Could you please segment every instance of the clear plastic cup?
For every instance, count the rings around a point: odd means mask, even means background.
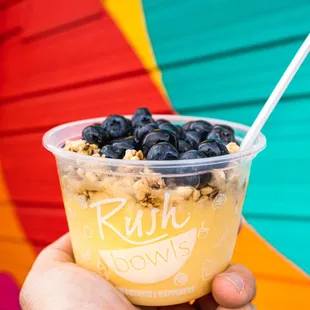
[[[73,122],[53,128],[44,135],[43,142],[45,147],[55,155],[75,259],[78,265],[98,273],[114,285],[135,305],[158,306],[185,303],[209,293],[213,277],[227,268],[231,261],[241,217],[241,213],[248,182],[251,164],[254,157],[265,147],[266,141],[264,136],[260,134],[250,149],[238,153],[204,159],[171,161],[121,160],[97,158],[67,151],[62,148],[66,140],[81,139],[81,130],[92,123],[102,122],[103,118]],[[234,128],[237,140],[240,142],[250,127],[221,120],[167,115],[154,115],[154,119],[165,118],[175,124],[182,124],[191,120],[203,119],[213,124],[225,124]]]

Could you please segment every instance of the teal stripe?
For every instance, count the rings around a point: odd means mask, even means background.
[[[187,59],[191,59],[220,52],[273,41],[309,32],[309,14],[310,4],[308,0],[276,0],[272,1],[266,0],[257,1],[239,0],[207,0],[171,0],[167,1],[151,0],[143,0],[143,4],[148,28],[158,65],[168,64]]]
[[[238,103],[267,98],[276,84],[300,45],[302,41],[298,40],[297,42],[274,47],[269,49],[260,50],[249,53],[232,56],[201,62],[193,63],[189,65],[163,70],[163,78],[170,97],[175,108],[179,111],[198,108],[225,104],[229,102]],[[310,73],[310,58],[307,59],[289,88],[286,92],[286,96],[291,95],[308,94],[310,99],[310,89],[309,85]]]
[[[176,1],[152,0],[143,0],[143,4],[149,33],[157,62],[163,73],[163,80],[173,105],[178,112],[182,114],[222,118],[250,125],[310,29],[310,0],[253,1],[243,0],[180,0]],[[309,244],[310,228],[310,89],[310,56],[300,70],[264,129],[268,142],[268,148],[255,159],[252,170],[251,179],[244,209],[244,213],[259,232],[279,250],[308,272],[310,268],[310,248]]]

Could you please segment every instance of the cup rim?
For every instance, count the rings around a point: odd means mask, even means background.
[[[76,139],[77,135],[69,137],[62,141],[54,142],[53,137],[59,132],[70,127],[80,125],[80,126],[85,125],[85,127],[93,123],[101,122],[107,117],[99,117],[97,118],[92,118],[70,122],[54,127],[45,133],[42,140],[44,147],[56,156],[66,160],[70,159],[79,162],[91,162],[116,167],[124,166],[134,168],[169,168],[180,167],[203,166],[209,166],[224,164],[228,164],[232,162],[238,164],[253,158],[266,147],[266,137],[260,132],[256,140],[249,148],[234,154],[229,154],[221,156],[198,159],[164,161],[138,160],[133,160],[113,159],[90,156],[68,151],[60,147],[64,144],[65,140]],[[152,114],[154,119],[167,118],[172,122],[180,122],[185,123],[189,121],[204,120],[209,122],[214,125],[219,124],[231,126],[235,130],[240,130],[246,133],[251,127],[242,124],[219,119],[191,116],[187,116],[163,114]],[[132,115],[124,115],[124,117],[132,118]]]

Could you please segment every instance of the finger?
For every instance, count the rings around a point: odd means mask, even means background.
[[[241,265],[232,265],[223,273],[216,276],[213,281],[212,286],[212,293],[214,298],[219,305],[223,307],[230,308],[237,308],[243,307],[252,301],[255,296],[256,292],[256,286],[255,279],[251,272],[245,267]]]
[[[74,262],[74,258],[73,253],[71,241],[69,233],[67,233],[41,251],[41,252],[37,260],[39,263],[43,260],[45,264],[51,262]]]
[[[235,310],[256,310],[256,308],[253,304],[249,304],[243,307],[234,309]],[[231,308],[228,308],[220,306],[215,310],[231,310]]]
[[[200,310],[217,310],[217,307],[218,305],[211,294],[209,294],[207,295],[202,297],[195,301],[194,305],[195,309]]]

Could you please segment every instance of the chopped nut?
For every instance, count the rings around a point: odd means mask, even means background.
[[[91,156],[100,158],[101,157],[99,153],[95,153]]]
[[[209,186],[207,187],[205,187],[200,190],[201,194],[205,196],[206,196],[212,193],[213,192],[213,188]]]
[[[212,199],[217,195],[219,191],[217,187],[213,188],[211,186],[207,186],[207,187],[202,188],[200,191],[203,196],[207,196]]]
[[[88,180],[93,182],[98,181],[98,178],[94,172],[89,171],[85,173],[85,176]]]
[[[123,159],[128,160],[143,160],[144,158],[143,154],[141,150],[138,151],[134,150],[126,150],[125,157],[124,155]]]
[[[214,199],[217,195],[219,193],[219,189],[218,188],[214,188],[212,193],[211,193],[207,196],[210,197],[212,199]]]
[[[125,155],[123,158],[123,159],[130,160],[134,155],[135,157],[136,152],[135,150],[126,150]]]
[[[64,183],[63,183],[66,187],[67,190],[74,193],[82,194],[85,189],[82,183],[78,180],[74,178],[70,177],[67,175],[65,179],[65,175],[62,179]]]
[[[139,201],[141,201],[145,199],[146,195],[146,191],[142,190],[138,190],[135,194],[136,199]]]
[[[64,149],[69,151],[78,152],[79,148],[79,144],[80,146],[83,142],[84,145],[85,141],[83,140],[78,140],[74,141],[68,140],[64,142],[66,143],[65,144]]]
[[[237,153],[240,151],[240,147],[234,142],[230,142],[227,146],[226,144],[226,147],[230,154]]]
[[[136,155],[140,160],[143,160],[144,158],[143,152],[140,150],[139,150]]]
[[[149,205],[150,203],[153,207],[154,208],[159,208],[163,206],[163,197],[161,196],[162,197],[151,195],[148,199]]]
[[[82,168],[78,168],[77,170],[77,174],[82,178],[84,178],[85,174],[85,172]]]
[[[94,144],[90,144],[84,140],[80,139],[81,140],[67,140],[65,143],[64,149],[70,151],[85,155],[93,155],[93,154],[98,152],[98,146]]]
[[[145,179],[146,178],[143,178],[139,179],[139,180],[135,182],[133,186],[134,190],[138,190],[143,189],[148,190],[148,185]]]
[[[148,194],[149,188],[149,187],[145,179],[141,179],[137,181],[133,186],[134,191],[136,199],[139,201],[141,201],[145,199],[147,192]]]
[[[193,199],[194,201],[198,201],[199,197],[200,199],[201,194],[199,190],[194,190],[193,193]]]
[[[178,196],[184,199],[190,198],[189,197],[193,192],[193,188],[189,187],[178,187],[175,191],[173,196],[175,197],[173,198],[177,198]]]
[[[224,171],[219,170],[221,171],[216,171],[212,173],[212,178],[209,184],[213,187],[216,188],[217,188],[222,192],[226,190],[227,186],[226,180],[226,176],[224,172]]]
[[[147,177],[146,179],[149,186],[154,189],[160,189],[165,187],[165,185],[164,180],[160,177]]]
[[[92,191],[88,191],[88,195],[90,199],[93,197],[96,192]]]
[[[145,177],[146,180],[149,186],[150,187],[154,189],[160,189],[165,187],[165,183],[163,179],[159,173],[156,173],[151,170],[147,168],[145,168],[143,172],[143,174],[149,174],[153,175],[152,177],[150,176]]]

